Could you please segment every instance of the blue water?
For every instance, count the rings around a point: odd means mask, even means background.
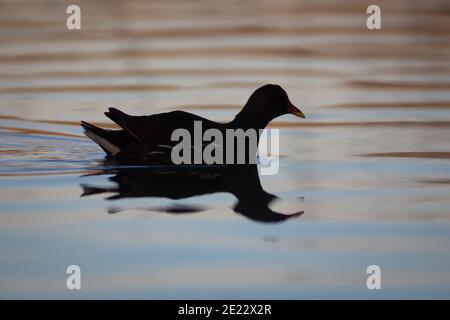
[[[81,32],[73,33],[65,30],[65,4],[36,1],[25,10],[20,2],[2,3],[0,49],[0,298],[149,298],[312,299],[316,298],[367,299],[450,298],[450,99],[449,20],[440,1],[415,2],[403,1],[382,4],[383,29],[373,32],[365,29],[365,5],[344,0],[333,3],[252,1],[224,3],[129,1],[118,8],[105,8],[102,2],[80,1],[84,20]],[[112,105],[132,114],[146,114],[182,109],[219,121],[231,120],[254,89],[265,83],[279,83],[307,116],[305,120],[283,115],[271,125],[280,129],[280,166],[278,174],[267,177],[250,172],[225,174],[227,188],[217,189],[202,180],[183,188],[187,177],[162,176],[164,169],[132,168],[104,162],[104,153],[81,133],[80,119],[111,127],[103,112]],[[81,269],[81,290],[66,289],[67,266],[78,265]],[[381,290],[369,290],[366,285],[368,265],[381,267]],[[297,215],[276,223],[262,222],[272,212]],[[172,191],[195,193],[179,199],[165,189]],[[268,195],[278,198],[265,206]]]

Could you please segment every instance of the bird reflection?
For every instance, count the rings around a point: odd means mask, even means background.
[[[103,187],[81,184],[83,191],[82,196],[104,193],[114,193],[106,200],[114,200],[126,198],[161,197],[173,199],[184,199],[195,196],[224,192],[230,193],[237,198],[233,211],[252,220],[267,223],[284,221],[291,218],[300,216],[304,211],[300,211],[290,214],[284,214],[273,211],[269,207],[278,197],[265,191],[262,187],[258,174],[257,165],[192,166],[146,167],[131,165],[116,165],[110,162],[105,162],[99,172],[89,175],[113,175],[108,179],[117,185],[110,187]],[[188,205],[178,205],[170,207],[158,208],[153,207],[146,210],[178,214],[194,213],[209,209],[209,207]],[[118,213],[121,208],[109,208],[108,213]]]

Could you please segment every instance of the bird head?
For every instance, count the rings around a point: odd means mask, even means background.
[[[303,112],[291,102],[285,90],[278,85],[268,84],[257,89],[252,95],[249,100],[249,104],[258,105],[261,113],[267,117],[272,119],[282,115],[288,114],[292,114],[298,117],[305,118],[305,116]]]

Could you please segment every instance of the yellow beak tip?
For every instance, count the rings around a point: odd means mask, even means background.
[[[294,112],[293,114],[299,117],[304,118],[305,118],[305,115],[301,112]]]

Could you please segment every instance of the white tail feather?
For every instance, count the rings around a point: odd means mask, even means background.
[[[114,145],[105,139],[97,135],[93,132],[88,129],[85,129],[85,132],[86,136],[87,136],[99,145],[112,154],[116,154],[120,152],[120,148]]]

